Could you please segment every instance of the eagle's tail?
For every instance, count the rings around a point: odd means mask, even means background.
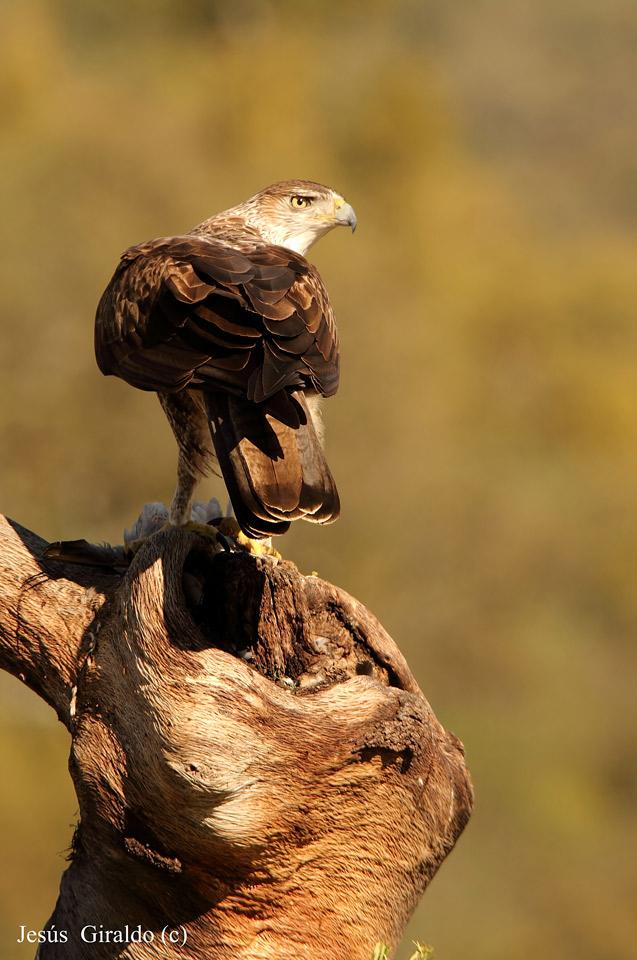
[[[269,401],[259,404],[225,393],[206,393],[206,407],[216,454],[239,525],[247,535],[253,538],[263,538],[285,533],[293,520],[301,518],[315,523],[330,523],[338,517],[340,508],[338,492],[325,458],[303,391],[282,391]]]

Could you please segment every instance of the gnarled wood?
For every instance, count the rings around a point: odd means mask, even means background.
[[[303,577],[292,564],[239,552],[216,553],[209,541],[190,532],[170,530],[148,539],[124,575],[42,562],[42,541],[6,520],[0,527],[0,664],[27,682],[55,708],[72,733],[70,766],[80,805],[80,822],[50,927],[68,933],[68,941],[42,944],[40,959],[163,958],[282,960],[327,956],[370,960],[375,942],[396,944],[419,897],[465,825],[471,806],[471,791],[460,742],[440,726],[393,641],[363,605],[317,577]],[[129,939],[139,924],[155,942],[113,942],[114,931]],[[80,931],[86,927],[104,937],[110,941],[87,942]],[[161,943],[165,929],[177,931],[180,943]]]

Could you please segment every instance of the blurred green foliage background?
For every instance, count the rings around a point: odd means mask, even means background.
[[[122,249],[137,241],[182,231],[278,178],[315,178],[342,191],[357,209],[359,232],[331,234],[312,253],[329,287],[342,333],[342,390],[326,407],[329,458],[342,493],[343,519],[325,530],[298,524],[282,546],[289,558],[348,589],[371,607],[398,641],[441,720],[463,738],[477,789],[475,817],[414,916],[409,934],[434,944],[441,960],[521,960],[533,957],[586,960],[628,960],[636,954],[637,857],[630,844],[637,794],[635,726],[636,594],[637,125],[635,121],[637,10],[633,0],[365,0],[272,2],[197,0],[3,0],[0,42],[0,509],[49,539],[82,537],[118,541],[145,501],[170,499],[174,482],[175,446],[156,399],[98,374],[91,349],[94,307]],[[69,738],[48,709],[13,679],[2,678],[0,707],[2,870],[0,874],[0,956],[8,960],[29,955],[15,940],[18,924],[39,927],[52,909],[77,807],[65,766]]]

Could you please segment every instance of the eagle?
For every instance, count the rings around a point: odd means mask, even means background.
[[[354,209],[337,191],[308,180],[290,180],[271,185],[240,204],[208,218],[184,235],[155,239],[126,249],[100,300],[96,313],[95,346],[97,363],[103,374],[117,376],[138,389],[156,392],[176,438],[178,449],[177,485],[169,513],[170,524],[182,526],[190,522],[193,496],[198,479],[220,468],[239,527],[247,537],[258,540],[285,533],[295,519],[325,524],[336,520],[340,509],[338,492],[323,451],[320,399],[335,394],[339,381],[339,343],[333,311],[319,272],[305,257],[311,245],[335,226],[357,227]]]

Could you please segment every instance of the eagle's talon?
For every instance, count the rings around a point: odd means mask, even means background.
[[[258,540],[249,538],[241,529],[238,523],[234,517],[226,517],[217,521],[213,521],[214,528],[225,538],[230,540],[233,545],[239,547],[255,556],[269,556],[278,560],[282,559],[281,555],[278,550],[272,546],[271,538],[262,539]]]
[[[212,541],[213,544],[218,552],[222,552],[224,548],[220,541],[216,528],[206,523],[191,521],[178,528],[178,529],[190,532]],[[170,523],[165,529],[175,529]]]
[[[145,505],[136,523],[124,533],[125,544],[124,551],[129,562],[148,539],[158,533],[168,530],[180,529],[194,533],[212,542],[216,552],[243,550],[255,556],[268,556],[280,561],[281,555],[272,545],[271,539],[254,540],[244,534],[235,518],[218,516],[218,504],[216,500],[207,505],[198,503],[193,506],[192,515],[193,519],[183,524],[176,525],[170,522],[167,508],[162,504],[156,503]]]

